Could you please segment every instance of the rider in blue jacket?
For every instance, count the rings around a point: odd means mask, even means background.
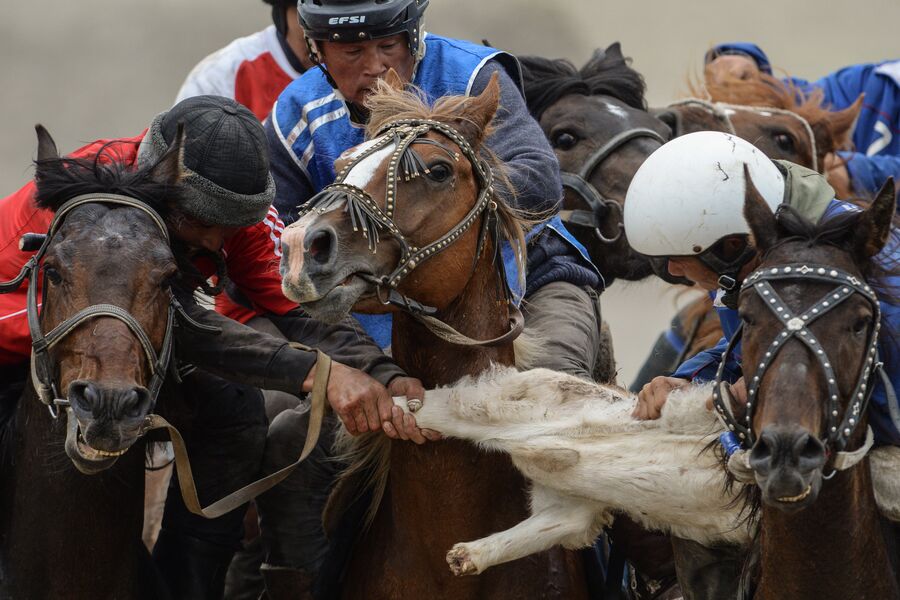
[[[889,60],[884,62],[853,65],[843,68],[814,81],[790,77],[784,80],[802,92],[810,92],[817,89],[823,92],[825,105],[837,111],[849,107],[861,94],[865,94],[863,106],[853,134],[854,152],[838,153],[844,160],[854,192],[864,195],[875,193],[887,177],[900,178],[900,60]],[[717,45],[707,52],[705,59],[708,69],[716,70],[721,69],[740,77],[752,76],[754,70],[772,75],[771,63],[763,50],[753,43],[736,42]]]

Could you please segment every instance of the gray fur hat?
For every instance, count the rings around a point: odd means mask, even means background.
[[[166,151],[174,140],[179,122],[184,124],[185,137],[183,167],[185,175],[181,182],[187,188],[186,202],[176,208],[206,224],[234,227],[250,226],[263,220],[275,197],[275,183],[269,171],[268,147],[264,130],[260,123],[248,109],[234,100],[218,96],[199,96],[184,100],[154,118],[139,147],[137,159],[140,168],[155,163]]]

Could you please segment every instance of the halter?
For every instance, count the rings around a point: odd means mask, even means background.
[[[621,213],[622,209],[619,203],[604,196],[589,180],[591,175],[598,166],[622,146],[635,139],[648,138],[663,144],[667,141],[657,132],[648,128],[632,128],[619,133],[591,154],[577,173],[565,171],[560,172],[563,187],[572,190],[589,206],[590,210],[577,209],[561,211],[561,218],[567,224],[592,227],[597,238],[604,244],[613,244],[619,240],[624,230],[624,226],[620,219],[617,233],[611,238],[606,237],[600,230],[601,223],[614,211]]]
[[[795,112],[782,108],[740,105],[709,101],[697,98],[689,98],[668,105],[668,108],[683,106],[692,106],[700,108],[712,114],[718,119],[724,123],[727,128],[727,132],[737,136],[736,130],[727,111],[741,111],[757,113],[766,117],[765,113],[770,113],[789,116],[799,121],[803,127],[808,137],[811,150],[812,170],[818,171],[818,153],[816,139],[812,128],[807,120]]]
[[[42,332],[37,297],[38,280],[42,266],[41,261],[66,217],[74,209],[87,204],[98,203],[132,207],[140,210],[150,217],[159,230],[168,245],[169,237],[167,228],[161,217],[148,205],[137,199],[116,194],[85,194],[70,199],[57,210],[46,234],[25,234],[19,244],[23,250],[33,249],[33,245],[40,243],[39,249],[25,264],[16,278],[8,282],[0,283],[0,293],[9,293],[19,288],[26,277],[29,279],[27,294],[27,318],[32,340],[31,378],[39,398],[47,407],[54,420],[59,416],[58,406],[69,407],[69,401],[61,397],[53,377],[54,368],[48,352],[84,322],[101,317],[112,317],[124,323],[136,336],[148,361],[151,372],[151,378],[148,389],[154,405],[165,378],[172,352],[174,319],[176,313],[193,327],[202,331],[215,332],[219,329],[197,323],[186,314],[170,290],[166,327],[162,345],[158,354],[141,324],[126,309],[110,304],[99,304],[88,306],[62,322],[45,334]]]
[[[824,372],[828,389],[827,434],[822,444],[836,452],[834,466],[835,470],[846,470],[861,460],[872,444],[872,433],[870,428],[864,446],[857,451],[843,452],[858,423],[875,386],[874,376],[882,371],[882,363],[878,360],[877,347],[880,324],[880,308],[877,297],[870,286],[855,276],[833,267],[811,264],[791,264],[783,266],[759,269],[750,275],[742,285],[742,290],[753,290],[784,326],[769,345],[752,380],[748,382],[748,400],[743,424],[735,417],[726,401],[729,395],[723,381],[725,364],[742,335],[741,326],[729,343],[718,369],[713,390],[713,402],[719,417],[728,429],[736,434],[742,447],[748,450],[754,443],[752,420],[759,387],[766,371],[778,353],[791,338],[799,339],[811,352]],[[840,413],[841,398],[833,366],[821,344],[809,328],[810,324],[855,294],[861,294],[872,307],[875,317],[874,325],[869,333],[864,365],[850,398],[848,407],[842,419]],[[801,280],[835,284],[834,288],[800,315],[794,315],[773,287],[771,281]]]
[[[310,199],[300,212],[300,217],[312,212],[322,214],[345,203],[355,232],[360,232],[368,241],[369,251],[376,253],[381,231],[386,231],[399,245],[401,254],[398,263],[391,273],[383,277],[360,276],[376,286],[376,292],[382,303],[396,306],[412,315],[436,335],[454,344],[472,346],[498,346],[509,342],[519,335],[524,327],[524,319],[511,298],[500,253],[500,235],[492,172],[488,163],[480,158],[465,138],[446,123],[425,119],[405,119],[391,122],[379,131],[370,147],[350,160],[338,174],[334,182]],[[510,329],[502,336],[488,340],[473,340],[432,316],[438,310],[402,295],[396,288],[418,265],[450,247],[483,215],[473,266],[473,272],[483,251],[486,238],[490,235],[494,248],[494,259],[510,312]],[[421,248],[409,241],[393,221],[399,180],[409,181],[429,171],[423,160],[412,148],[412,144],[427,144],[439,147],[456,162],[461,156],[439,142],[423,137],[430,131],[437,131],[451,140],[471,163],[478,183],[479,191],[475,204],[457,224],[441,237]],[[384,211],[378,206],[367,191],[345,181],[351,170],[365,159],[392,144],[397,145],[389,157]]]

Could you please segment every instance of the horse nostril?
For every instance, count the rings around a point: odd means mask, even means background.
[[[307,234],[304,244],[308,255],[312,260],[321,265],[326,264],[330,262],[335,244],[335,234],[329,229],[318,229]]]
[[[826,456],[826,452],[823,444],[820,440],[813,436],[806,434],[804,440],[798,440],[794,447],[799,469],[800,467],[801,471],[809,471],[820,467],[825,464]]]
[[[92,413],[95,407],[99,405],[100,396],[99,391],[91,382],[74,382],[70,385],[68,397],[72,404],[81,411],[88,413]]]
[[[132,418],[139,418],[150,412],[152,407],[150,406],[151,400],[149,391],[142,387],[135,387],[123,393],[120,400],[120,404],[123,415]]]

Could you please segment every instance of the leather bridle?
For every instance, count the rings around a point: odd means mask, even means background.
[[[759,269],[746,278],[740,289],[755,292],[783,326],[767,348],[752,379],[747,381],[747,399],[746,412],[742,423],[733,414],[730,406],[731,396],[723,381],[725,365],[742,335],[742,326],[733,336],[719,366],[713,391],[713,403],[718,415],[727,428],[737,436],[742,447],[749,450],[755,442],[752,421],[762,379],[778,353],[791,338],[796,339],[806,346],[817,361],[826,379],[828,398],[826,436],[820,442],[835,455],[834,470],[845,470],[859,462],[873,444],[873,435],[870,427],[863,448],[850,452],[845,452],[848,441],[858,425],[876,384],[875,376],[886,379],[882,364],[878,358],[877,349],[880,324],[880,307],[875,293],[869,285],[855,276],[833,267],[813,264],[789,264]],[[821,343],[809,328],[810,324],[855,294],[861,295],[872,306],[874,321],[868,333],[864,363],[848,403],[848,407],[841,418],[842,396],[838,388],[833,364]],[[817,302],[800,314],[794,314],[773,287],[771,282],[798,280],[832,284],[836,286]],[[887,385],[888,394],[892,393],[892,387]]]
[[[590,181],[591,175],[602,163],[621,147],[634,139],[645,138],[664,144],[667,140],[657,132],[648,128],[633,128],[621,132],[609,140],[589,156],[577,173],[565,171],[560,172],[563,188],[571,190],[588,205],[589,210],[577,209],[561,211],[560,215],[563,222],[568,225],[591,227],[599,241],[605,244],[614,244],[620,239],[624,229],[624,225],[620,217],[617,233],[612,237],[605,237],[600,228],[603,222],[616,210],[621,218],[622,207],[619,203],[603,195]]]
[[[482,159],[460,133],[445,123],[424,119],[404,119],[389,123],[377,133],[370,146],[349,160],[332,183],[310,199],[303,207],[297,220],[310,212],[322,214],[343,204],[351,219],[353,230],[361,233],[368,241],[369,250],[375,254],[383,230],[400,246],[400,259],[390,274],[379,277],[362,274],[358,275],[376,286],[376,294],[382,303],[394,305],[413,316],[440,338],[457,345],[474,346],[497,346],[509,343],[519,335],[524,327],[524,319],[506,284],[506,273],[500,253],[501,239],[491,166]],[[482,219],[473,265],[473,271],[482,254],[486,240],[490,235],[494,252],[493,261],[497,268],[509,311],[509,329],[501,336],[486,340],[471,339],[433,316],[438,310],[401,294],[396,287],[418,266],[453,245],[480,217]],[[424,137],[429,131],[436,131],[450,139],[470,162],[478,185],[478,197],[469,212],[444,235],[420,248],[410,241],[395,224],[394,218],[398,184],[428,173],[428,167],[412,147],[415,143],[438,146],[456,162],[461,156],[437,141]],[[346,182],[347,177],[353,168],[368,157],[392,145],[396,146],[388,159],[384,211],[366,190]]]

